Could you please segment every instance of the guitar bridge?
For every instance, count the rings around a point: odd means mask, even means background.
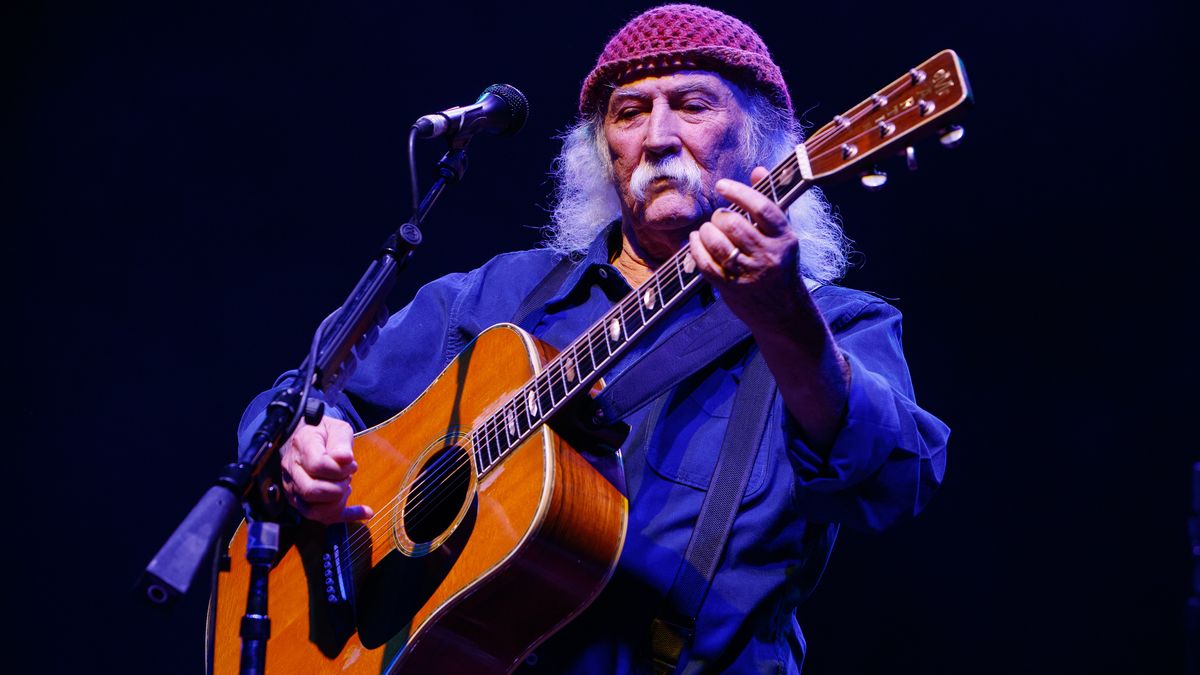
[[[347,529],[345,525],[330,525],[326,530],[326,547],[321,559],[323,587],[326,604],[332,606],[349,603],[352,610],[353,590],[353,577],[347,553]]]
[[[305,561],[309,598],[309,639],[326,656],[331,658],[340,652],[357,630],[353,563],[348,544],[348,529],[343,523],[325,527],[315,522],[306,521],[300,527],[308,531],[309,538],[301,538],[308,544],[301,544],[301,555]],[[316,528],[324,528],[323,533]]]

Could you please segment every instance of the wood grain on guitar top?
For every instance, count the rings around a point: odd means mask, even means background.
[[[353,577],[357,603],[352,630],[325,604],[322,552],[326,550],[324,526],[307,522],[289,530],[284,553],[270,580],[271,637],[267,650],[267,672],[293,673],[468,672],[509,672],[538,644],[592,602],[613,571],[624,540],[627,509],[625,498],[573,449],[544,425],[479,480],[463,514],[448,536],[424,556],[403,555],[393,528],[404,509],[395,500],[433,453],[486,418],[538,372],[554,351],[511,325],[500,325],[483,332],[416,401],[392,419],[355,437],[354,448],[360,468],[353,481],[353,502],[371,505],[377,515],[365,525],[350,525],[347,551],[360,553]],[[215,592],[213,673],[237,673],[241,645],[238,630],[244,608],[249,569],[244,560],[245,530],[243,526],[230,544],[232,570],[221,574]]]

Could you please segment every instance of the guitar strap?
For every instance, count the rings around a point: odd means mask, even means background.
[[[743,371],[716,466],[706,493],[684,557],[658,615],[651,624],[650,646],[656,675],[673,673],[694,633],[696,618],[714,577],[750,476],[754,460],[765,434],[777,387],[761,353],[757,350]]]
[[[531,333],[534,326],[541,317],[544,306],[560,289],[574,265],[570,256],[563,256],[559,261],[543,279],[525,298],[512,319],[512,323]],[[531,316],[534,320],[530,321]]]

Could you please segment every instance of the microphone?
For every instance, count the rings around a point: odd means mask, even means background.
[[[513,86],[505,84],[494,84],[486,88],[474,104],[456,107],[421,117],[414,124],[419,138],[436,138],[446,135],[457,137],[461,140],[468,138],[479,132],[485,132],[503,135],[513,135],[523,127],[528,117],[528,102],[525,96]]]

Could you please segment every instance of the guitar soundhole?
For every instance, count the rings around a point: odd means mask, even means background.
[[[431,543],[450,528],[458,518],[470,494],[472,473],[470,455],[462,448],[455,445],[434,453],[422,467],[408,494],[405,504],[403,517],[404,529],[409,539],[419,547]]]

